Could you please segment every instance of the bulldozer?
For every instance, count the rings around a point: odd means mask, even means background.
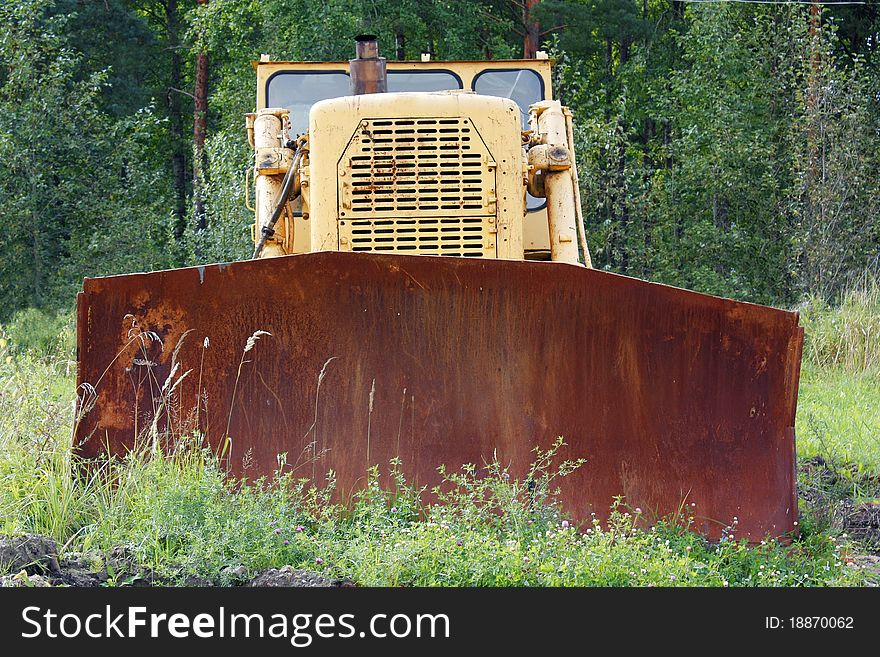
[[[440,482],[439,469],[499,460],[511,475],[525,476],[535,452],[565,438],[557,457],[586,461],[561,482],[558,500],[573,522],[603,521],[621,500],[651,521],[686,511],[695,529],[716,540],[732,531],[748,541],[791,537],[797,530],[794,427],[803,336],[797,313],[676,288],[592,268],[581,205],[572,113],[552,96],[551,60],[473,61],[385,61],[372,35],[356,39],[356,57],[348,62],[255,61],[256,107],[244,123],[255,158],[245,177],[245,203],[254,212],[252,257],[241,261],[85,280],[77,302],[78,415],[74,446],[81,456],[123,455],[146,437],[198,435],[223,458],[231,476],[254,479],[281,470],[320,485],[332,476],[341,500],[368,484],[370,469],[397,460],[411,485],[430,487]]]

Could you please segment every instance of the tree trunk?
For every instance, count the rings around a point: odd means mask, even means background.
[[[200,49],[196,56],[195,77],[194,105],[193,154],[193,180],[194,218],[196,230],[201,231],[207,227],[207,222],[204,204],[204,200],[207,168],[204,148],[207,126],[208,98],[208,53]],[[198,5],[207,5],[209,0],[197,0]]]
[[[184,237],[186,224],[186,198],[187,194],[186,169],[186,156],[184,146],[183,121],[180,97],[182,74],[182,60],[180,55],[179,18],[176,0],[168,0],[165,7],[167,42],[170,53],[170,85],[166,92],[166,101],[171,137],[171,162],[174,197],[174,236],[179,244]]]
[[[534,8],[539,4],[540,0],[526,0],[523,4],[523,22],[525,30],[524,43],[524,58],[529,59],[535,58],[536,53],[540,46],[540,25],[534,14]]]
[[[671,3],[674,17],[678,19],[683,19],[685,11],[685,0],[672,0]]]
[[[405,36],[402,31],[395,34],[396,56],[397,61],[406,61],[405,42]]]

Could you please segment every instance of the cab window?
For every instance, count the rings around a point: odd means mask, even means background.
[[[286,108],[290,111],[291,130],[293,134],[300,135],[307,131],[309,110],[314,103],[323,100],[350,95],[350,79],[348,73],[343,71],[285,71],[273,74],[267,82],[266,106]],[[388,91],[393,92],[424,92],[439,91],[462,88],[461,78],[449,71],[435,70],[437,71],[388,71]]]
[[[398,71],[388,70],[388,92],[429,92],[462,89],[462,81],[457,75],[447,71]]]
[[[543,82],[542,78],[534,71],[526,69],[511,69],[509,70],[486,70],[476,76],[473,83],[474,91],[478,94],[508,98],[512,99],[519,105],[523,128],[528,129],[528,106],[543,99],[544,95]]]
[[[529,105],[544,99],[544,90],[543,79],[534,71],[526,69],[512,69],[508,70],[486,70],[476,76],[473,83],[474,91],[479,94],[509,98],[515,101],[520,109],[523,130],[528,129],[528,111]],[[527,193],[527,207],[529,211],[534,211],[544,208],[546,203],[545,199],[537,198]]]
[[[350,94],[349,75],[344,72],[285,72],[273,74],[267,83],[266,106],[286,108],[290,111],[291,133],[297,135],[305,133],[308,129],[308,116],[311,106],[318,101]]]

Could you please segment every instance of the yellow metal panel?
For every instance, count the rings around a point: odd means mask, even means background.
[[[541,77],[544,99],[553,98],[551,72],[553,60],[529,60],[400,62],[391,60],[386,65],[390,72],[450,72],[459,78],[465,91],[472,90],[476,78],[483,72],[526,69],[533,71]],[[498,257],[541,257],[544,253],[549,254],[549,238],[546,209],[525,212],[524,204],[517,201],[513,203],[518,209],[522,204],[522,215],[512,235],[510,218],[513,211],[509,206],[502,214],[505,220],[500,227],[502,239]],[[256,108],[265,109],[267,82],[273,75],[286,72],[331,72],[348,73],[349,62],[282,62],[262,61],[253,63],[257,79]],[[300,253],[329,247],[319,247],[314,241],[314,237],[321,232],[320,227],[314,230],[308,217],[296,217],[293,222],[294,234],[293,252]],[[502,203],[511,203],[510,194]],[[515,142],[515,137],[508,135],[507,140]],[[346,249],[346,244],[338,244],[337,248]],[[330,240],[330,233],[326,233],[325,238]],[[505,256],[501,253],[510,253],[514,255]],[[490,244],[488,237],[484,244]],[[339,229],[347,228],[340,224]],[[516,130],[510,133],[515,136]]]
[[[523,236],[524,251],[528,254],[527,257],[531,257],[535,259],[549,259],[550,253],[550,243],[547,210],[546,206],[540,210],[527,212],[524,221]]]
[[[414,217],[340,221],[340,250],[350,251],[394,252],[412,254],[494,258],[498,252],[492,225],[483,217]]]
[[[443,253],[442,243],[426,237],[437,234],[455,236],[446,252],[475,254],[476,248],[464,248],[476,240],[463,236],[480,233],[482,257],[523,258],[522,230],[524,210],[523,159],[518,105],[508,99],[461,93],[390,93],[338,98],[319,102],[312,106],[309,129],[310,150],[309,195],[312,250],[354,249],[356,235],[370,240],[359,243],[364,247],[388,244],[392,251],[409,242],[409,228],[418,228],[424,247],[415,253]],[[383,226],[393,233],[353,233],[357,229],[364,230],[364,225],[347,223],[370,217],[376,223],[383,218],[394,222]],[[413,121],[412,142],[399,140],[411,137],[393,131],[407,128],[399,121]],[[461,160],[474,160],[473,175],[466,175]],[[426,218],[455,219],[444,225],[425,222]],[[414,162],[414,176],[402,176],[398,173]],[[441,169],[449,169],[448,179],[428,175]],[[439,155],[445,152],[453,155],[444,166]],[[404,181],[419,178],[418,184],[404,187]],[[426,150],[401,150],[422,144]],[[392,155],[391,159],[376,160],[376,155]],[[353,208],[359,205],[370,208],[360,213]],[[391,133],[375,134],[377,129],[391,129]],[[350,181],[370,182],[357,188]],[[415,218],[420,220],[414,224],[401,222]],[[421,134],[419,128],[438,131]],[[412,160],[412,154],[425,154]],[[373,141],[374,136],[388,141]]]

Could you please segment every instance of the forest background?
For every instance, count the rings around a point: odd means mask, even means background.
[[[68,315],[83,277],[247,258],[252,215],[244,206],[243,178],[253,156],[244,131],[244,113],[254,109],[254,74],[249,62],[268,52],[276,60],[346,60],[352,56],[352,36],[368,30],[379,36],[381,52],[390,59],[488,59],[530,57],[540,48],[555,58],[556,95],[574,111],[586,231],[597,268],[754,302],[793,306],[808,296],[832,302],[878,268],[880,253],[880,55],[880,5],[800,2],[773,4],[727,1],[615,0],[3,0],[0,13],[0,322],[27,307]]]

